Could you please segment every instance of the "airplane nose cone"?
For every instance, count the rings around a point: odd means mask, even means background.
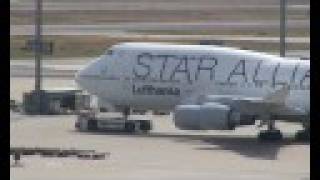
[[[90,90],[90,88],[92,88],[95,78],[96,80],[98,75],[99,77],[99,70],[98,72],[99,65],[98,68],[96,62],[93,62],[88,65],[83,69],[78,71],[75,75],[75,82],[82,88],[86,90]]]

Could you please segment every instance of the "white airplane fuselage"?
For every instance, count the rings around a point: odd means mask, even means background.
[[[115,105],[122,106],[127,106],[144,109],[155,109],[168,110],[172,109],[179,104],[186,104],[194,102],[200,95],[234,95],[246,97],[262,97],[273,91],[279,89],[286,84],[290,86],[290,92],[285,102],[286,106],[300,109],[309,113],[310,105],[310,61],[287,59],[272,55],[250,51],[237,49],[213,46],[195,45],[180,45],[153,43],[123,43],[112,47],[107,54],[103,55],[91,63],[77,74],[76,80],[79,85],[90,93],[96,95],[104,102]]]

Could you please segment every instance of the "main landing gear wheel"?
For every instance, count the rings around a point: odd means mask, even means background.
[[[309,141],[310,139],[310,131],[305,129],[303,130],[301,130],[297,131],[296,136],[295,134],[295,139],[299,141]]]
[[[265,140],[269,141],[268,140],[272,141],[273,140],[280,140],[284,137],[283,136],[280,130],[276,129],[272,130],[264,130],[260,131],[259,135],[258,136],[259,140],[262,140],[267,141]]]
[[[310,139],[310,115],[306,116],[309,118],[303,119],[302,123],[303,129],[304,130],[301,130],[297,131],[296,136],[295,134],[295,139],[299,141],[309,141]]]
[[[263,130],[259,132],[258,139],[264,141],[270,141],[281,140],[283,139],[283,135],[282,135],[281,131],[275,128],[275,122],[274,120],[270,120],[268,123],[268,130]]]

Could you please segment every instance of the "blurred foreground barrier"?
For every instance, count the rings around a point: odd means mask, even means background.
[[[43,157],[69,157],[73,156],[78,158],[81,159],[100,160],[105,159],[105,158],[110,156],[110,152],[95,152],[95,150],[81,150],[73,148],[69,149],[52,148],[38,147],[33,148],[21,147],[10,147],[10,155],[14,156],[15,163],[17,164],[20,159],[21,154],[22,155],[39,155]]]
[[[87,160],[103,160],[109,157],[110,155],[110,153],[103,153],[92,152],[88,153],[82,153],[77,155],[78,159]]]

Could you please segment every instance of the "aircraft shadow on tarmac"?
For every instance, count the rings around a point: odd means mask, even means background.
[[[209,151],[222,151],[220,150],[230,151],[237,154],[251,158],[263,160],[276,160],[278,153],[280,149],[286,146],[295,145],[309,145],[309,142],[296,141],[293,137],[285,137],[281,140],[277,141],[262,141],[258,140],[256,136],[248,136],[226,135],[190,135],[178,134],[156,133],[153,132],[148,134],[135,134],[116,132],[87,132],[84,134],[97,135],[114,135],[123,137],[142,138],[151,138],[168,139],[178,143],[189,143],[199,145],[203,147],[195,147],[195,149],[200,151],[204,150]]]
[[[258,140],[257,137],[205,137],[207,138],[198,139],[203,143],[210,146],[204,147],[198,147],[195,149],[202,150],[209,150],[213,151],[218,150],[224,150],[231,151],[240,155],[246,156],[246,157],[264,160],[276,160],[279,150],[283,147],[291,145],[306,144],[308,143],[304,142],[298,142],[293,139],[287,138],[280,141],[270,142],[263,142]]]

